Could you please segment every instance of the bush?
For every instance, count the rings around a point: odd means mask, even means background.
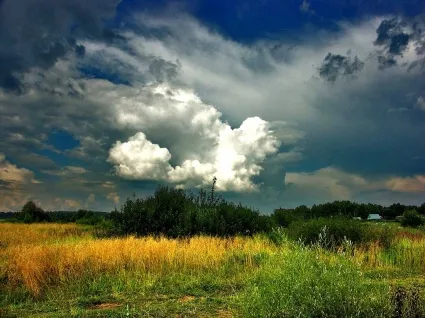
[[[379,242],[381,246],[385,248],[389,248],[392,244],[397,234],[397,230],[388,223],[367,223],[363,224],[362,231],[362,243],[373,242]]]
[[[320,219],[315,219],[303,221],[298,221],[293,223],[288,227],[287,232],[289,237],[295,240],[300,240],[304,243],[310,245],[320,243],[325,248],[332,248],[341,244],[347,239],[355,243],[362,242],[362,224],[357,221],[345,219],[332,219],[318,218]]]
[[[305,244],[311,245],[318,244],[323,248],[332,249],[341,245],[347,240],[348,240],[355,244],[371,242],[372,241],[379,241],[384,247],[388,247],[391,243],[395,235],[394,231],[384,227],[380,224],[365,224],[359,221],[341,218],[320,218],[303,221],[298,221],[291,224],[286,230],[288,237],[294,240],[299,240]]]
[[[76,223],[82,225],[94,225],[98,224],[102,222],[103,218],[99,216],[89,216],[91,217],[86,217],[79,219],[76,220]]]
[[[340,256],[332,261],[327,260],[322,250],[312,250],[298,248],[284,255],[277,255],[267,261],[253,279],[249,281],[246,291],[242,298],[241,306],[246,317],[374,317],[391,317],[392,307],[389,288],[384,285],[369,286],[363,281],[362,274],[350,261]]]
[[[266,233],[266,237],[274,244],[278,246],[281,246],[288,243],[288,238],[284,228],[282,227],[276,227],[278,228],[274,228],[270,231]]]
[[[43,222],[49,222],[50,218],[48,214],[46,213],[32,201],[28,201],[17,215],[17,219],[22,222],[26,223]]]
[[[245,235],[250,235],[271,230],[274,224],[270,217],[260,215],[259,212],[240,204],[236,205],[214,196],[214,185],[209,197],[202,189],[198,196],[183,190],[160,186],[151,197],[141,199],[134,196],[127,199],[120,212],[116,211],[110,214],[114,225],[111,234],[125,235],[132,234],[141,236],[150,234],[157,235],[164,235],[168,237],[183,237],[201,234],[224,236]]]
[[[403,216],[401,220],[401,225],[407,227],[418,227],[423,225],[424,224],[424,220],[422,216],[415,210],[408,210],[403,213]]]
[[[295,221],[299,220],[304,219],[304,214],[299,213],[293,209],[276,209],[271,216],[275,223],[279,226],[283,227],[287,227],[292,223]]]
[[[101,213],[97,212],[80,209],[81,210],[78,210],[74,217],[75,217],[75,221],[77,224],[86,225],[94,225],[99,224],[106,218]]]

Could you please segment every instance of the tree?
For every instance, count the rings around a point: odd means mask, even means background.
[[[414,227],[418,227],[424,224],[424,220],[422,216],[415,210],[408,210],[403,213],[402,221],[401,219],[401,225],[403,226]]]
[[[364,220],[366,220],[369,214],[368,211],[366,204],[358,204],[354,212],[354,214],[356,217],[360,217]]]
[[[425,215],[425,203],[422,203],[418,208],[417,210],[419,214],[424,215]]]
[[[18,214],[17,218],[22,221],[26,223],[28,223],[50,221],[50,219],[49,215],[44,212],[42,208],[39,207],[31,200],[26,203]]]

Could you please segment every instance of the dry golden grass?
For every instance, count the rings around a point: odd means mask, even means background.
[[[86,239],[92,237],[91,233],[86,228],[73,224],[27,224],[5,223],[0,223],[0,277],[7,277],[11,265],[10,260],[11,250],[25,246],[26,246],[26,249],[31,249],[31,246],[44,244],[45,245],[68,240],[72,241]]]
[[[118,275],[121,273],[160,274],[187,272],[213,272],[227,264],[241,264],[247,269],[255,267],[258,254],[271,254],[279,251],[281,255],[291,257],[289,245],[277,247],[265,238],[258,237],[248,238],[239,237],[231,238],[219,238],[200,236],[189,239],[173,239],[148,237],[142,238],[133,237],[109,239],[95,239],[87,229],[74,224],[13,224],[1,223],[0,228],[0,277],[6,277],[9,286],[24,286],[35,296],[41,295],[44,289],[65,282],[73,281],[87,277],[94,278],[102,274]],[[407,233],[400,233],[389,249],[383,248],[378,242],[354,247],[345,255],[365,269],[408,268],[425,273],[425,235]],[[325,258],[330,262],[337,262],[341,259],[332,253],[321,253],[321,257]]]
[[[77,227],[66,227],[58,226],[46,225],[21,225],[14,224],[9,227],[8,235],[15,233],[26,237],[28,233],[34,239],[27,243],[24,239],[8,238],[9,246],[3,249],[5,259],[3,271],[11,285],[23,284],[35,296],[40,295],[45,287],[57,284],[61,282],[78,279],[87,276],[93,277],[100,274],[113,274],[125,271],[136,271],[140,273],[165,273],[175,271],[200,271],[217,269],[227,261],[236,261],[241,262],[246,266],[252,266],[255,255],[266,252],[273,252],[274,248],[268,241],[260,238],[246,238],[238,237],[226,239],[202,236],[186,239],[173,239],[146,237],[142,238],[96,239],[80,235]],[[64,234],[73,231],[79,235],[76,240],[68,240],[69,236]],[[42,243],[46,241],[52,242],[49,244]],[[13,232],[13,226],[18,228]]]
[[[70,238],[91,237],[90,233],[82,227],[75,224],[54,224],[50,223],[42,224],[27,224],[5,223],[0,223],[0,249],[9,246],[14,246],[24,244],[35,244],[52,242]]]
[[[397,268],[413,271],[420,273],[425,273],[425,235],[416,234],[412,235],[408,233],[399,233],[394,241],[389,248],[383,248],[379,242],[375,242],[365,245],[356,247],[353,252],[352,259],[358,264],[367,269],[371,269],[382,268],[380,269]]]

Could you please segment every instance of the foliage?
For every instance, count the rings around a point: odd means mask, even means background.
[[[272,216],[279,226],[287,227],[291,223],[298,220],[317,218],[344,217],[348,218],[359,217],[364,220],[368,217],[369,214],[378,214],[387,220],[393,220],[398,216],[402,215],[406,211],[410,209],[416,209],[420,214],[425,215],[425,203],[418,207],[412,206],[408,206],[397,203],[391,205],[387,207],[375,204],[368,203],[370,204],[357,203],[349,201],[335,201],[322,204],[314,205],[310,208],[302,205],[294,209],[284,209],[280,208],[275,210]]]
[[[300,220],[307,218],[309,213],[309,209],[305,206],[302,206],[295,209],[276,209],[272,215],[271,217],[278,226],[285,227],[289,226],[291,223],[295,221]]]
[[[401,220],[401,225],[407,227],[418,227],[423,225],[424,224],[424,220],[422,216],[415,210],[407,210],[407,211],[403,213],[403,216]]]
[[[238,236],[222,238],[208,236],[174,239],[153,236],[97,239],[96,227],[73,224],[18,224],[0,223],[0,316],[11,317],[49,316],[84,317],[100,316],[105,317],[173,317],[177,316],[196,317],[385,317],[423,317],[425,312],[423,288],[425,268],[425,232],[421,229],[401,228],[395,223],[358,222],[370,237],[382,237],[382,232],[398,231],[396,238],[388,248],[375,241],[359,245],[349,244],[332,251],[320,247],[329,238],[325,235],[310,247],[287,239],[287,228],[278,227],[266,234],[243,237]]]
[[[312,250],[297,248],[289,253],[272,257],[267,263],[250,282],[241,303],[244,311],[244,317],[360,317],[389,317],[392,310],[389,292],[386,287],[375,286],[371,287],[363,281],[361,271],[350,262],[342,257],[338,257],[333,261],[324,257],[324,250]]]
[[[190,192],[165,186],[159,186],[152,197],[143,198],[129,197],[122,207],[120,212],[114,211],[111,215],[111,219],[115,225],[113,233],[121,235],[134,234],[140,236],[152,234],[157,235],[164,235],[168,237],[176,237],[191,236],[199,234],[205,234],[223,236],[247,235],[270,230],[274,224],[269,217],[260,215],[259,212],[245,206],[228,202],[214,194],[215,181],[209,195],[202,189],[197,196]]]
[[[43,222],[50,221],[50,218],[48,214],[47,214],[38,206],[32,201],[28,201],[23,207],[17,216],[17,219],[25,223]]]
[[[164,273],[189,274],[220,271],[220,269],[229,270],[236,265],[246,271],[258,265],[270,253],[276,248],[260,237],[250,238],[243,237],[223,238],[200,236],[187,239],[175,239],[161,238],[149,236],[141,238],[130,237],[98,240],[93,237],[89,238],[71,235],[66,236],[61,233],[51,233],[52,237],[27,241],[23,239],[17,244],[8,246],[7,257],[9,266],[5,267],[6,280],[10,286],[23,285],[33,296],[41,297],[47,289],[60,285],[65,282],[81,281],[87,278],[96,278],[104,274],[108,274],[112,276],[125,272],[131,275],[137,274],[148,275],[163,275]],[[32,229],[20,226],[21,230],[30,230]],[[56,231],[66,225],[56,226]],[[56,244],[48,244],[54,240]]]
[[[391,243],[395,234],[393,230],[385,228],[379,225],[369,224],[365,224],[359,221],[341,218],[320,218],[303,221],[298,221],[293,223],[287,228],[286,232],[291,239],[300,241],[306,244],[311,245],[319,243],[324,248],[333,249],[341,245],[348,240],[355,244],[358,243],[365,243],[374,241],[378,241],[387,246]]]
[[[84,210],[78,210],[75,217],[76,221],[77,224],[90,225],[96,225],[102,223],[104,219],[104,217],[97,212],[90,211]]]
[[[384,223],[379,224],[373,223],[367,223],[363,224],[362,231],[362,238],[361,243],[377,242],[381,246],[385,248],[389,248],[395,240],[397,235],[397,229],[388,224]]]

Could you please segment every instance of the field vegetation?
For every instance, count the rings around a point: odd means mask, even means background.
[[[289,238],[294,234],[293,230],[279,228],[267,234],[257,234],[253,236],[215,237],[202,235],[188,238],[168,238],[161,236],[98,238],[92,229],[75,224],[0,224],[2,317],[213,317],[395,317],[399,311],[398,317],[424,317],[425,234],[420,230],[406,230],[391,224],[366,224],[366,228],[381,233],[381,227],[389,227],[392,238],[383,245],[380,238],[354,243],[348,239],[332,245],[333,235],[326,229],[336,225],[329,222],[314,239],[306,241],[301,236],[296,240]]]
[[[341,212],[344,203],[339,202],[339,213],[321,213],[304,207],[292,210],[277,209],[272,216],[267,217],[250,208],[230,203],[215,195],[213,186],[211,193],[201,192],[198,196],[179,190],[160,188],[148,199],[129,198],[119,211],[115,211],[106,217],[82,210],[72,223],[52,223],[36,205],[29,204],[20,214],[16,222],[0,222],[0,317],[397,317],[425,317],[425,235],[420,214],[408,207],[400,222],[371,222],[355,220]]]

